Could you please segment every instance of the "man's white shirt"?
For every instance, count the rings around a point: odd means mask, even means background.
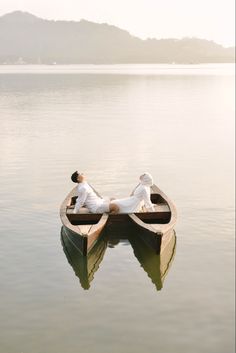
[[[104,200],[97,195],[87,182],[83,182],[78,184],[78,197],[76,201],[75,207],[73,213],[78,213],[80,208],[84,206],[88,208],[91,213],[96,213],[97,209],[104,203]]]

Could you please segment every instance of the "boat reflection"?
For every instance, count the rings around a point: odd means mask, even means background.
[[[158,254],[151,248],[134,232],[130,232],[127,234],[123,231],[119,232],[105,231],[87,256],[83,256],[79,250],[72,244],[62,228],[61,233],[61,240],[65,254],[76,275],[79,279],[82,287],[86,290],[90,288],[90,284],[94,277],[95,272],[97,271],[106,251],[107,247],[111,248],[115,248],[118,244],[122,243],[122,245],[131,245],[133,249],[133,252],[139,263],[153,283],[158,291],[162,289],[164,281],[173,261],[176,249],[176,236],[174,230],[169,236],[164,248],[162,250],[161,254]]]
[[[129,238],[135,256],[144,270],[155,286],[157,290],[161,290],[163,286],[164,281],[173,261],[176,249],[176,235],[173,230],[172,233],[169,237],[168,241],[160,254],[156,254],[154,250],[147,246],[143,240],[138,237],[134,235],[130,235]]]
[[[108,234],[108,247],[113,248],[121,242],[124,244],[130,243],[133,249],[133,252],[135,256],[144,270],[155,286],[157,290],[161,290],[165,279],[173,261],[176,250],[176,234],[174,230],[167,234],[162,242],[161,253],[157,254],[155,250],[148,246],[143,240],[139,232],[131,232],[130,229],[127,235],[123,230],[119,233],[110,231]]]
[[[126,227],[114,227],[116,228],[111,227],[107,227],[104,232],[108,242],[108,247],[111,248],[115,248],[118,244],[127,245],[129,246],[130,244],[129,239],[127,234],[130,234],[131,232],[130,228]]]
[[[61,241],[63,248],[65,254],[69,263],[72,267],[74,271],[76,276],[79,278],[82,288],[86,290],[90,288],[90,284],[94,277],[95,272],[97,271],[102,260],[104,256],[107,246],[107,241],[106,237],[102,236],[87,256],[83,256],[81,252],[71,243],[65,232],[62,226],[61,233]]]

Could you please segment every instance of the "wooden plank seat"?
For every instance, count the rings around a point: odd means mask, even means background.
[[[168,205],[165,203],[159,203],[154,205],[155,211],[153,212],[148,211],[146,207],[144,206],[142,206],[142,208],[140,212],[136,212],[135,215],[141,220],[145,223],[152,224],[156,223],[158,219],[158,222],[164,224],[169,222],[171,215],[170,209]]]
[[[155,211],[156,212],[169,212],[170,210],[169,206],[166,204],[162,203],[160,204],[156,204],[154,205]],[[141,206],[143,207],[141,208],[140,212],[144,213],[145,212],[149,212],[145,206]]]
[[[145,223],[152,224],[156,224],[157,222],[161,224],[165,224],[168,223],[171,217],[171,213],[168,209],[168,211],[148,212],[143,212],[135,213],[135,214],[139,219]]]
[[[156,205],[156,212],[147,212],[144,207],[143,212],[136,212],[135,215],[141,220],[146,223],[152,224],[157,221],[163,224],[168,223],[171,215],[168,205],[160,205],[162,206]],[[87,208],[82,207],[79,213],[74,214],[73,209],[69,208],[67,212],[67,216],[69,220],[73,225],[77,225],[94,224],[98,223],[102,216],[102,214],[93,213],[89,213]],[[118,214],[116,215],[109,215],[110,221],[116,221],[123,222],[127,220],[127,214]]]
[[[78,210],[80,211],[76,214],[90,214],[89,210],[85,207],[82,207]],[[71,206],[68,208],[67,209],[66,213],[69,214],[73,214],[74,208],[75,207]]]
[[[156,205],[155,206],[155,212],[169,212],[170,210],[168,205],[166,204],[158,204]],[[87,208],[82,206],[77,214],[91,214]],[[67,208],[67,214],[73,214],[74,208],[73,206],[70,206],[70,208]],[[145,213],[149,212],[144,205],[141,209],[139,212],[136,213]]]

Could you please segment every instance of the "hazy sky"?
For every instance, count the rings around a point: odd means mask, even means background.
[[[226,46],[234,45],[235,38],[234,33],[235,20],[234,13],[235,13],[234,0],[0,0],[0,16],[11,11],[20,10],[29,12],[37,16],[47,19],[78,20],[83,19],[101,23],[106,22],[127,30],[132,34],[142,38],[153,37],[158,38],[181,38],[186,36],[203,38],[215,41]]]

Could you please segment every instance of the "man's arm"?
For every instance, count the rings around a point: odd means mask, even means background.
[[[84,205],[87,195],[87,191],[83,188],[83,189],[79,191],[75,206],[73,213],[78,213],[80,208]]]

